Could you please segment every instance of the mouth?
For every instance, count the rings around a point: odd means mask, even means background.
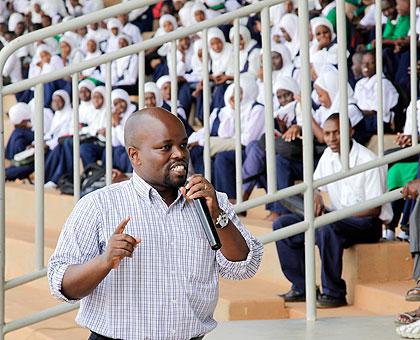
[[[170,173],[174,174],[176,176],[185,176],[187,173],[187,164],[182,162],[183,163],[177,163],[173,164],[170,168]]]

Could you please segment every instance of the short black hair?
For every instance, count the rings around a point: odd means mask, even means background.
[[[325,121],[339,121],[340,119],[340,115],[337,111],[336,113],[331,113],[333,114],[329,115]]]

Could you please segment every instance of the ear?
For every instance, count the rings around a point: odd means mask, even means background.
[[[129,146],[127,150],[128,155],[133,167],[136,165],[141,165],[141,159],[139,150],[131,146]]]

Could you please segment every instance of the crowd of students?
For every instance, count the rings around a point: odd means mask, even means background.
[[[277,186],[282,189],[303,178],[302,147],[302,116],[300,92],[300,34],[309,34],[312,90],[312,128],[314,136],[315,177],[319,178],[340,170],[338,120],[340,97],[338,82],[338,48],[336,34],[336,5],[334,0],[321,0],[311,3],[309,32],[299,32],[296,2],[289,0],[270,9],[273,118],[275,123]],[[377,132],[377,81],[382,82],[383,127],[385,132],[396,134],[397,149],[411,145],[411,120],[406,118],[406,112],[411,112],[411,105],[416,105],[420,132],[420,101],[410,101],[409,36],[410,29],[409,0],[382,0],[383,44],[383,74],[377,77],[375,51],[375,2],[371,0],[347,0],[345,5],[347,30],[348,81],[347,91],[351,138],[350,167],[377,158],[365,147]],[[211,134],[212,180],[216,189],[225,192],[233,203],[236,198],[234,137],[235,133],[233,48],[234,38],[232,23],[209,29],[207,41],[203,42],[201,33],[177,40],[176,69],[178,84],[177,116],[184,124],[189,137],[192,171],[203,174],[203,153],[204,131],[198,127],[203,121],[203,96],[202,67],[209,67],[211,84],[210,127]],[[4,79],[12,83],[28,77],[33,77],[143,41],[142,33],[152,31],[154,22],[160,23],[153,36],[160,36],[247,5],[255,0],[166,0],[134,11],[23,47],[9,58],[3,71]],[[240,73],[241,143],[243,147],[243,199],[247,200],[255,186],[266,188],[264,118],[265,99],[261,41],[261,21],[258,13],[240,20]],[[345,305],[345,284],[341,277],[341,259],[343,248],[358,242],[373,242],[381,238],[382,224],[386,225],[384,237],[391,240],[403,214],[402,224],[407,223],[411,206],[407,202],[398,201],[380,208],[372,209],[344,221],[345,226],[328,225],[316,236],[325,262],[319,306],[324,307]],[[46,152],[46,187],[56,187],[61,177],[73,172],[71,80],[65,78],[44,85],[44,121]],[[1,0],[0,5],[0,43],[4,45],[23,34],[96,10],[103,6],[102,1],[77,1]],[[79,77],[80,102],[79,106],[81,142],[80,154],[84,166],[105,161],[104,142],[106,123],[104,89],[105,69],[101,66],[84,70]],[[323,188],[332,198],[332,209],[336,210],[380,195],[390,189],[401,187],[418,176],[418,161],[416,157],[391,165],[388,172],[382,167]],[[112,126],[113,168],[125,173],[133,171],[124,147],[124,125],[129,115],[138,108],[129,97],[138,95],[138,56],[134,54],[112,61]],[[145,85],[144,101],[146,107],[159,106],[171,111],[170,42],[146,51],[146,73],[149,81]],[[16,93],[17,104],[9,110],[9,119],[15,128],[7,145],[6,158],[10,160],[33,144],[33,90]],[[302,239],[284,240],[278,248],[282,268],[293,285],[291,291],[284,295],[286,301],[301,301],[305,294],[302,273]],[[267,205],[268,219],[274,221],[274,228],[278,229],[298,220],[299,216],[290,216],[290,206],[280,201]],[[28,177],[33,170],[33,164],[15,164],[6,169],[7,180]],[[203,65],[203,43],[209,45],[209,65]],[[376,227],[362,239],[358,235],[371,225]],[[325,211],[321,200],[317,197],[317,215]],[[416,33],[420,34],[420,12],[417,8]],[[348,234],[337,236],[337,230],[347,228]],[[332,236],[337,237],[337,244],[330,248]],[[290,261],[291,248],[297,261]],[[399,238],[408,239],[403,231]]]

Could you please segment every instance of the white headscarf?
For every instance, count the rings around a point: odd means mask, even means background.
[[[240,87],[242,90],[242,99],[240,104],[241,112],[248,112],[252,107],[255,102],[258,95],[258,88],[255,77],[248,73],[244,73],[240,75]],[[235,84],[230,84],[226,90],[224,96],[225,106],[230,108],[230,102],[229,104],[230,99],[234,94]]]
[[[279,90],[286,90],[291,92],[295,95],[298,95],[300,91],[299,92],[299,87],[297,82],[296,81],[296,80],[289,76],[279,76],[276,80],[273,87],[273,92],[275,93]]]
[[[14,32],[19,22],[25,22],[23,15],[20,13],[15,12],[10,15],[8,23],[8,29],[10,32]]]
[[[204,12],[205,18],[206,20],[207,18],[207,9],[204,4],[200,2],[195,2],[191,9],[191,21],[192,19],[193,23],[197,23],[196,19],[195,18],[195,12],[201,11]]]
[[[290,42],[286,41],[285,42],[285,46],[289,49],[291,53],[291,55],[293,60],[298,53],[299,53],[300,47],[299,35],[298,26],[298,17],[296,14],[286,13],[282,18],[280,22],[280,27],[284,29],[288,34],[290,36],[291,40]]]
[[[219,53],[215,52],[210,46],[209,52],[212,62],[212,67],[213,75],[220,75],[224,73],[231,73],[232,65],[233,49],[231,44],[226,42],[223,32],[218,28],[214,27],[209,29],[208,34],[208,45],[213,38],[217,38],[221,40],[224,46],[222,51]]]
[[[275,52],[281,55],[282,59],[282,68],[279,70],[273,70],[273,79],[275,79],[280,76],[291,76],[293,75],[294,65],[292,61],[291,54],[288,48],[283,45],[279,44],[276,44],[271,47],[272,52]],[[262,49],[260,53],[262,56]]]
[[[322,74],[326,72],[333,72],[338,73],[338,71],[336,67],[334,65],[326,63],[312,63],[312,67],[314,68],[316,73],[318,77]]]
[[[173,27],[173,30],[176,30],[178,26],[177,23],[176,18],[173,16],[169,14],[164,14],[166,15],[161,16],[159,20],[159,29],[164,30],[164,23],[168,21],[172,23]]]
[[[334,40],[336,36],[334,32],[334,29],[330,21],[327,19],[323,17],[316,17],[312,19],[311,19],[310,23],[312,32],[315,39],[316,39],[316,31],[319,26],[324,26],[328,28],[331,33],[332,38],[330,39],[333,40]]]
[[[21,102],[18,102],[9,109],[9,119],[11,124],[13,125],[17,125],[21,123],[25,120],[30,120],[31,118],[31,110],[29,105],[25,103]]]
[[[41,58],[41,54],[42,52],[46,52],[50,54],[52,56],[53,54],[49,46],[45,44],[42,44],[38,46],[36,50],[36,56],[39,60]]]
[[[156,107],[161,107],[163,104],[163,100],[161,96],[160,89],[154,82],[146,82],[144,86],[144,93],[153,93],[155,97],[156,105]]]
[[[190,1],[189,1],[184,4],[184,5],[179,11],[178,13],[181,23],[183,27],[187,27],[190,26],[195,23],[191,10],[194,5],[194,3]]]
[[[251,39],[251,35],[250,32],[246,26],[242,25],[240,25],[239,29],[239,33],[243,40],[244,40],[244,45],[245,43],[244,49],[239,51],[240,57],[240,70],[242,70],[243,69],[245,64],[248,59],[248,55],[249,51],[258,43],[255,40]],[[234,34],[234,28],[233,26],[230,30],[229,34],[229,38],[233,46]]]
[[[96,86],[92,81],[88,79],[85,79],[81,81],[78,86],[79,90],[83,87],[85,87],[89,89],[92,94],[92,92]]]
[[[118,28],[119,32],[120,33],[122,29],[123,28],[121,23],[118,19],[114,18],[110,18],[107,22],[107,28],[110,32],[112,29],[113,28]]]
[[[166,75],[165,75],[161,77],[157,80],[156,84],[159,89],[162,89],[163,85],[168,82],[171,82],[170,76]]]
[[[100,93],[102,96],[104,100],[102,108],[103,107],[105,106],[106,90],[105,86],[96,86],[92,91],[92,96],[95,93]]]

